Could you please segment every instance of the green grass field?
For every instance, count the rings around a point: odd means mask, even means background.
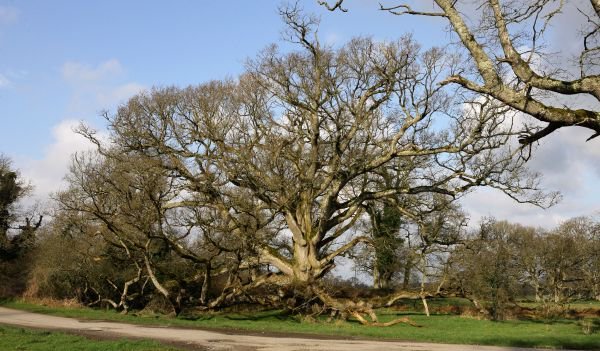
[[[423,327],[418,328],[403,324],[399,324],[391,327],[367,327],[353,321],[341,321],[327,322],[323,319],[313,320],[287,315],[277,311],[255,313],[221,314],[207,314],[190,317],[171,318],[158,315],[149,316],[123,315],[110,311],[82,308],[49,307],[31,304],[20,301],[5,302],[3,306],[59,316],[92,319],[109,320],[142,324],[156,324],[173,326],[270,332],[321,334],[364,338],[409,340],[430,342],[550,348],[600,349],[600,319],[572,320],[565,319],[542,321],[534,321],[516,320],[496,322],[452,315],[437,314],[427,317],[418,312],[386,310],[379,310],[380,320],[384,322],[395,318],[407,316]]]
[[[84,337],[65,334],[57,332],[49,332],[10,327],[0,326],[0,350],[7,351],[52,351],[56,350],[67,351],[121,351],[125,350],[130,351],[176,351],[179,349],[163,346],[156,342],[148,341],[119,340],[111,341],[104,341],[92,340]]]

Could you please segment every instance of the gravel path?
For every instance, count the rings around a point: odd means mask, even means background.
[[[113,322],[85,321],[69,318],[51,316],[0,307],[0,324],[69,332],[103,339],[119,337],[152,339],[182,346],[189,349],[224,351],[389,351],[467,351],[471,350],[492,351],[523,351],[536,349],[502,347],[438,344],[410,342],[359,340],[300,338],[302,337],[264,336],[223,333],[197,329],[186,329],[167,327],[144,326]]]

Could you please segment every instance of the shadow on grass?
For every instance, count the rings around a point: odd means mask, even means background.
[[[511,339],[507,340],[506,338],[499,337],[495,338],[482,339],[481,342],[488,345],[505,345],[509,347],[522,348],[542,348],[565,349],[592,350],[596,350],[600,349],[600,342],[598,339],[580,340],[573,340],[567,337],[533,337],[526,339]]]
[[[13,298],[5,297],[0,297],[0,306],[3,306],[14,301],[14,299]]]
[[[265,321],[274,320],[298,323],[301,321],[296,317],[289,311],[284,311],[278,310],[276,311],[268,311],[257,313],[232,314],[223,316],[225,318],[230,320],[241,321]]]
[[[392,311],[388,312],[378,313],[378,316],[388,316],[405,317],[426,316],[426,314],[421,312],[407,311]],[[433,316],[444,315],[449,315],[447,314],[432,313],[431,315]]]
[[[572,319],[538,319],[521,317],[516,320],[534,324],[553,325],[571,325],[577,322],[576,320]],[[496,321],[499,322],[503,322],[501,321]]]
[[[181,315],[177,317],[177,318],[181,320],[192,321],[207,321],[212,320],[217,316],[210,314],[184,314],[186,315]]]

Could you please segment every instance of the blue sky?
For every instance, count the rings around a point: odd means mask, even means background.
[[[38,197],[42,198],[49,192],[57,190],[67,169],[70,154],[85,147],[84,142],[70,131],[79,120],[102,129],[101,110],[114,108],[133,94],[153,86],[186,85],[237,75],[243,68],[244,62],[270,43],[280,42],[283,25],[276,11],[281,1],[256,0],[202,1],[41,1],[0,1],[0,152],[8,155],[37,188]],[[439,19],[390,16],[377,10],[377,2],[369,0],[348,1],[349,13],[329,13],[313,0],[301,0],[300,6],[322,18],[319,34],[323,41],[331,44],[342,43],[357,35],[369,35],[379,39],[391,40],[406,32],[412,32],[417,40],[427,46],[446,43],[450,38]],[[581,180],[568,194],[577,194],[565,199],[572,204],[549,213],[518,206],[506,199],[475,194],[471,206],[478,215],[490,215],[482,207],[503,213],[504,217],[532,224],[600,210],[598,183],[600,171],[586,165],[585,161],[600,164],[599,142],[592,145],[570,141],[569,147],[588,150],[586,160],[571,160],[573,153],[563,156],[562,163],[576,168]],[[536,167],[542,169],[556,164],[554,153],[542,152]],[[542,146],[563,143],[574,131],[544,142]],[[549,176],[548,184],[559,188],[563,182],[560,177],[569,172]],[[585,209],[572,205],[580,198],[586,205]],[[519,218],[525,213],[531,213],[526,219]]]
[[[48,131],[62,119],[97,120],[99,110],[113,107],[125,93],[99,101],[90,101],[95,88],[115,89],[128,83],[141,87],[194,84],[212,79],[234,76],[241,71],[245,59],[253,56],[268,44],[279,41],[282,24],[277,13],[278,1],[111,1],[60,1],[0,1],[0,6],[12,14],[0,21],[0,73],[8,83],[0,92],[0,117],[9,121],[11,127],[0,130],[0,150],[10,155],[42,156],[44,146],[52,141]],[[383,39],[394,39],[399,32],[412,31],[422,42],[431,43],[432,35],[419,29],[417,22],[407,16],[402,22],[391,16],[382,16],[373,4],[362,0],[351,5],[356,11],[346,14],[327,12],[314,1],[308,0],[300,4],[308,10],[324,17],[320,32],[323,39],[330,42],[343,41],[355,35],[371,35]],[[69,77],[64,70],[69,67],[89,70],[100,69],[93,77]],[[108,62],[114,66],[102,70],[102,65]]]

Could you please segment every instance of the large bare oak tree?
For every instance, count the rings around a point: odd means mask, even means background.
[[[421,50],[409,35],[389,44],[362,38],[355,39],[337,50],[322,45],[314,33],[315,20],[289,7],[281,12],[289,27],[289,37],[301,50],[281,54],[274,45],[248,63],[247,71],[236,80],[214,81],[194,87],[157,89],[138,95],[107,117],[110,125],[111,144],[102,143],[90,129],[82,128],[80,132],[96,143],[103,157],[130,159],[158,168],[171,190],[155,213],[177,209],[198,213],[197,218],[209,218],[214,227],[238,243],[245,243],[249,253],[242,257],[236,269],[252,269],[250,287],[269,285],[292,287],[306,296],[314,296],[333,310],[346,310],[362,322],[369,323],[360,313],[367,313],[377,322],[369,306],[334,300],[318,283],[336,264],[336,259],[361,243],[370,243],[371,238],[358,230],[356,225],[370,202],[387,200],[403,213],[418,219],[420,213],[431,211],[434,198],[443,197],[451,201],[477,186],[493,186],[518,200],[544,205],[554,200],[537,190],[537,178],[523,167],[524,159],[516,156],[521,150],[510,142],[516,132],[504,106],[488,98],[465,100],[464,96],[449,94],[442,82],[459,63],[439,49]],[[211,227],[199,219],[195,235],[206,235]],[[239,286],[232,291],[243,295],[245,287]],[[148,231],[160,231],[155,222]]]
[[[597,108],[600,97],[600,2],[596,0],[569,1],[549,0],[507,1],[495,0],[461,1],[450,0],[434,0],[433,6],[417,1],[394,1],[379,5],[381,10],[397,15],[432,16],[446,21],[457,36],[461,47],[466,50],[470,63],[467,68],[452,72],[441,84],[453,83],[469,90],[495,99],[542,122],[542,126],[526,126],[520,138],[521,144],[529,144],[563,127],[578,126],[592,130],[590,140],[600,135],[600,113]],[[553,61],[551,52],[564,51],[559,47],[548,48],[543,36],[559,15],[568,6],[575,7],[579,13],[578,22],[573,24],[579,31],[579,50],[570,57],[560,57]],[[342,0],[334,2],[318,1],[330,10],[347,11]],[[586,96],[595,103],[573,103],[569,97],[580,94]],[[563,47],[568,43],[559,43]]]

